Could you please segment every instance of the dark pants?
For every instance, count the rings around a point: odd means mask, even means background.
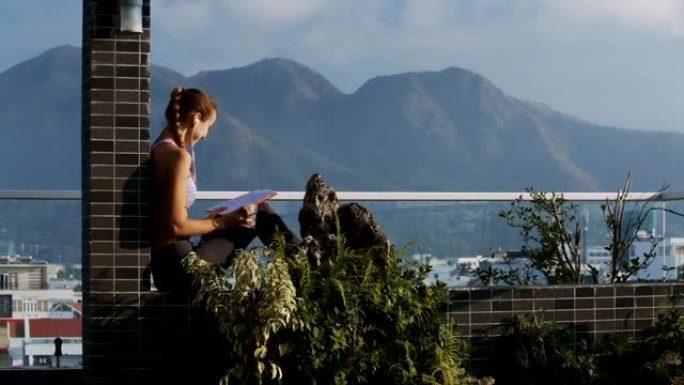
[[[224,267],[228,266],[234,257],[237,250],[246,249],[256,236],[265,245],[269,245],[274,242],[278,233],[283,233],[287,244],[295,244],[299,242],[298,237],[292,233],[281,218],[276,214],[267,213],[262,211],[258,211],[254,228],[239,227],[230,229],[217,230],[203,236],[197,245],[193,245],[189,239],[178,240],[168,245],[158,253],[151,253],[151,269],[156,288],[160,291],[190,293],[190,280],[181,264],[183,258],[193,251],[201,258],[211,263],[219,264]]]

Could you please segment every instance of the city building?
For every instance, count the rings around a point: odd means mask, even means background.
[[[0,256],[0,290],[44,290],[48,288],[48,264],[44,261],[34,261],[31,256],[17,256],[13,258],[8,256]]]
[[[82,293],[71,289],[48,289],[43,273],[47,271],[47,264],[35,264],[25,258],[23,263],[9,263],[0,266],[3,275],[13,277],[6,281],[14,288],[20,287],[23,289],[0,289],[0,367],[31,367],[35,366],[56,367],[78,367],[82,365]],[[58,362],[55,354],[55,338],[60,338],[62,343],[61,349],[64,356],[60,357]],[[26,277],[32,275],[41,276],[39,285],[38,279]],[[32,287],[43,287],[38,289]]]
[[[652,280],[668,280],[684,279],[684,237],[665,238],[655,246],[655,257],[651,263],[637,275],[637,279]],[[643,258],[644,254],[650,252],[652,247],[652,242],[648,240],[636,241],[630,251],[630,258]]]

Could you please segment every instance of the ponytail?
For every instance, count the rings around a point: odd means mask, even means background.
[[[175,87],[172,91],[170,97],[170,102],[173,106],[173,120],[169,122],[172,127],[172,131],[175,141],[179,146],[184,147],[184,143],[181,143],[180,132],[181,126],[180,103],[183,91],[183,87]]]

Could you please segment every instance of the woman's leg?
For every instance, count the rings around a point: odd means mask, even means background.
[[[253,228],[236,227],[231,229],[217,230],[203,236],[199,242],[193,249],[199,257],[208,262],[222,265],[224,267],[228,266],[235,255],[236,250],[241,249],[246,249],[254,238],[257,236],[257,231]]]
[[[271,245],[276,240],[279,233],[283,235],[286,244],[299,244],[300,240],[287,226],[280,216],[271,209],[270,206],[266,206],[263,210],[261,205],[257,213],[255,229],[257,235],[263,244],[267,246]]]
[[[151,258],[151,270],[155,286],[158,291],[168,292],[187,293],[189,292],[191,285],[190,279],[181,264],[182,259],[190,253],[193,249],[192,245],[189,240],[184,239],[175,241],[165,247],[159,253],[152,253]]]
[[[254,228],[250,228],[240,227],[222,230],[218,230],[205,235],[193,250],[203,259],[211,263],[216,263],[225,267],[230,264],[235,255],[236,250],[247,248],[254,238],[258,236],[262,243],[267,246],[275,242],[277,233],[282,233],[287,244],[297,244],[301,241],[287,226],[279,215],[274,212],[269,206],[260,206],[256,216],[256,223]]]

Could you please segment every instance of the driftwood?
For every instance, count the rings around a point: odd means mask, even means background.
[[[307,183],[303,206],[299,213],[300,230],[303,241],[302,246],[306,248],[310,261],[315,267],[334,256],[337,251],[337,229],[339,220],[339,233],[344,237],[346,247],[355,251],[366,251],[371,253],[376,264],[383,265],[387,263],[390,255],[390,242],[380,227],[374,220],[371,213],[364,207],[357,203],[351,203],[340,205],[336,194],[333,188],[326,186],[320,174],[313,174]]]

